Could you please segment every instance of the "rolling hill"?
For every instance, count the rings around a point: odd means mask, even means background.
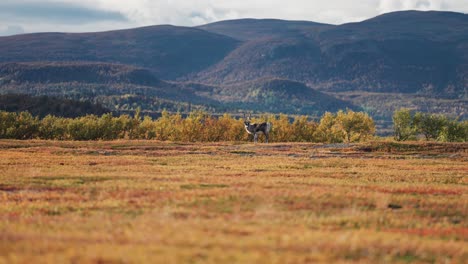
[[[239,41],[225,36],[193,28],[162,25],[132,29],[93,33],[42,33],[19,35],[0,38],[0,62],[84,61],[115,63],[119,63],[148,68],[159,77],[165,79],[171,79],[204,69],[221,59],[238,45]]]
[[[112,112],[99,104],[93,104],[88,101],[84,102],[54,97],[44,96],[33,96],[21,94],[6,94],[4,95],[0,95],[0,111],[15,112],[21,112],[26,111],[30,112],[33,116],[37,116],[42,118],[48,115],[51,115],[63,117],[76,117],[90,114],[99,115]]]
[[[40,62],[26,63],[6,63],[0,64],[0,74],[2,77],[0,81],[3,84],[16,83],[14,84],[33,83],[62,83],[66,82],[85,83],[107,83],[111,84],[126,83],[155,86],[164,85],[164,82],[156,78],[152,73],[147,70],[126,65],[120,64],[93,63],[73,62]]]
[[[343,79],[353,89],[377,92],[423,93],[447,97],[462,97],[466,95],[468,84],[466,77],[468,70],[468,50],[464,48],[468,41],[468,15],[450,12],[434,12],[407,11],[386,14],[358,23],[345,24],[320,33],[319,40],[326,61],[325,68],[330,74],[329,80]],[[330,86],[331,90],[348,89],[345,87],[337,87]]]
[[[297,37],[302,35],[311,36],[316,34],[324,30],[335,27],[332,25],[306,21],[291,21],[275,19],[238,19],[236,20],[230,20],[217,22],[200,26],[198,28],[211,32],[223,35],[229,36],[229,37],[243,41],[258,39]]]
[[[223,102],[244,106],[241,108],[252,109],[258,111],[297,113],[315,115],[319,115],[327,111],[336,111],[347,108],[358,110],[359,108],[352,104],[315,90],[299,82],[275,78],[262,78],[257,80],[225,86],[212,94],[211,97]]]
[[[220,103],[209,98],[198,96],[190,86],[161,80],[148,70],[128,65],[90,62],[34,62],[30,63],[22,62],[20,63],[6,63],[0,64],[0,91],[4,94],[26,94],[36,96],[41,96],[45,95],[83,101],[91,101],[95,103],[101,103],[113,111],[123,111],[134,110],[139,107],[149,111],[161,111],[165,109],[173,111],[185,110],[190,107],[189,104],[194,104],[194,108],[212,107]],[[197,85],[198,90],[203,90],[203,86]]]
[[[306,83],[316,89],[327,91],[348,91],[357,90],[377,92],[425,93],[431,95],[460,98],[466,96],[468,84],[468,49],[466,49],[468,40],[468,15],[448,12],[432,12],[407,11],[386,14],[366,21],[335,26],[325,25],[315,25],[312,30],[304,27],[284,33],[280,30],[273,35],[266,27],[252,29],[259,38],[251,38],[217,64],[198,74],[197,78],[201,81],[211,83],[228,83],[252,80],[266,75],[290,79]],[[235,37],[238,27],[229,27],[234,22],[228,21],[200,27],[214,32]],[[239,39],[246,38],[240,34]],[[289,23],[285,21],[283,27]]]
[[[263,111],[297,113],[310,113],[319,114],[327,111],[335,111],[344,106],[355,109],[353,105],[314,90],[301,83],[287,80],[273,79],[266,78],[230,86],[213,86],[188,82],[182,83],[159,80],[152,72],[145,69],[121,64],[94,63],[84,62],[39,62],[23,63],[8,63],[0,64],[0,86],[2,93],[15,93],[39,96],[47,95],[77,100],[91,101],[103,104],[114,111],[124,111],[133,110],[140,107],[149,112],[156,112],[166,109],[173,111],[189,111],[189,109],[203,109],[217,111],[232,111],[238,109]]]
[[[42,33],[0,37],[0,94],[16,92],[24,94],[62,96],[70,99],[99,101],[112,110],[129,111],[139,106],[148,111],[159,111],[163,108],[179,111],[196,108],[222,111],[253,110],[301,114],[334,111],[339,108],[365,109],[379,118],[389,119],[394,109],[390,105],[408,106],[419,110],[431,111],[431,105],[438,111],[465,117],[468,94],[468,15],[450,12],[435,12],[405,11],[385,14],[365,21],[340,25],[331,25],[305,21],[289,21],[273,19],[246,19],[223,21],[196,27],[179,27],[167,25],[94,33]]]

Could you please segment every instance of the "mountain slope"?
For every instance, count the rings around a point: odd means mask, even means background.
[[[86,61],[119,63],[146,67],[155,73],[159,77],[165,79],[173,79],[186,74],[199,71],[217,62],[238,45],[238,41],[228,37],[194,28],[167,26],[152,26],[142,28],[94,33],[43,33],[19,35],[7,37],[0,37],[0,62],[55,61]]]
[[[89,102],[84,102],[53,97],[43,96],[35,97],[27,95],[10,94],[2,95],[0,93],[0,111],[17,112],[28,111],[34,116],[43,117],[50,114],[51,115],[65,117],[76,117],[89,114],[100,115],[111,112],[100,104],[93,104]]]
[[[382,99],[407,97],[417,98],[419,107],[424,98],[432,98],[439,109],[459,115],[468,94],[468,15],[450,12],[432,12],[406,11],[386,14],[360,22],[335,26],[305,21],[289,21],[270,19],[247,19],[223,21],[192,28],[168,26],[157,26],[105,32],[72,34],[60,33],[27,34],[0,38],[0,93],[16,92],[37,95],[45,94],[78,99],[86,98],[112,105],[119,109],[135,109],[138,105],[156,111],[170,104],[172,109],[180,110],[180,106],[203,105],[213,109],[231,110],[240,108],[295,113],[332,111],[355,104],[387,118],[391,117],[391,112],[374,109],[383,105]],[[458,100],[455,108],[450,106],[453,100]]]
[[[318,31],[311,31],[311,33],[291,34],[277,37],[250,39],[217,64],[199,73],[196,78],[203,82],[216,84],[242,82],[266,76],[274,76],[304,82],[317,89],[331,91],[342,91],[359,90],[377,92],[425,93],[431,95],[454,97],[462,97],[467,94],[468,80],[468,49],[466,49],[468,40],[468,15],[448,12],[429,12],[407,11],[387,14],[361,22],[334,26],[328,26]]]
[[[216,65],[212,66],[197,74],[194,78],[202,82],[221,85],[248,81],[264,77],[275,77],[300,81],[304,82],[312,80],[315,78],[317,70],[320,66],[322,59],[320,48],[314,40],[303,38],[272,38],[266,39],[253,40],[243,43],[239,48],[232,52]]]
[[[451,40],[466,40],[466,35],[468,19],[466,14],[453,12],[431,11],[400,11],[396,12],[388,13],[360,22],[343,24],[330,29],[325,32],[321,32],[320,36],[322,40],[337,42],[351,42],[364,39],[373,39],[378,40],[400,38],[408,39],[408,38],[429,40],[445,42]]]
[[[101,103],[114,111],[123,111],[135,109],[139,106],[148,111],[160,111],[165,108],[174,111],[202,108],[209,108],[220,111],[249,110],[309,114],[313,113],[318,114],[328,111],[335,111],[342,107],[354,108],[353,105],[313,90],[301,83],[285,80],[264,78],[244,83],[227,86],[211,86],[195,83],[179,83],[160,80],[147,70],[126,65],[116,64],[76,62],[70,63],[61,62],[47,63],[8,63],[0,64],[0,94],[14,93],[41,96],[46,95]]]
[[[204,25],[197,27],[207,31],[224,35],[237,39],[245,41],[256,39],[264,39],[281,37],[285,38],[304,35],[309,36],[314,35],[323,30],[333,27],[333,25],[319,23],[307,21],[291,21],[275,19],[240,19],[236,20],[230,20],[217,22]]]
[[[0,84],[17,83],[15,84],[32,83],[99,83],[106,84],[131,83],[141,85],[148,85],[153,86],[164,85],[164,82],[155,77],[152,73],[147,70],[126,65],[118,64],[95,63],[73,62],[35,62],[31,63],[4,63],[0,64]]]
[[[6,63],[0,64],[0,94],[24,94],[39,96],[45,95],[92,102],[101,103],[112,110],[117,111],[135,109],[139,106],[147,110],[156,111],[166,109],[177,111],[183,104],[185,108],[190,104],[211,106],[219,103],[214,100],[199,96],[192,87],[180,84],[160,80],[147,70],[126,65],[118,64],[79,62],[60,62],[26,63]],[[204,88],[200,85],[199,90]]]
[[[346,90],[357,89],[376,92],[397,92],[424,93],[455,96],[465,93],[465,89],[468,84],[464,78],[468,69],[468,50],[464,48],[468,40],[468,15],[450,12],[433,12],[406,11],[386,14],[358,23],[352,23],[339,26],[321,33],[318,38],[326,62],[323,69],[329,74],[323,74],[320,79],[339,80],[352,89],[332,83],[328,86],[333,90]]]
[[[245,108],[261,111],[320,115],[327,111],[335,111],[346,108],[355,109],[359,109],[351,104],[320,92],[312,89],[302,83],[283,79],[271,78],[263,78],[252,81],[225,86],[215,91],[212,97],[220,101],[227,103],[241,105]]]
[[[270,19],[241,19],[235,20],[223,21],[200,26],[204,30],[226,35],[234,38],[244,40],[242,44],[217,64],[199,73],[195,78],[202,82],[221,85],[248,81],[266,77],[277,77],[301,81],[307,80],[319,65],[321,58],[320,48],[315,38],[319,33],[336,26],[305,21],[290,21]],[[290,65],[295,65],[293,70]]]

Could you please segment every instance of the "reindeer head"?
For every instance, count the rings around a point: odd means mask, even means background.
[[[250,113],[248,118],[246,118],[245,112],[244,114],[244,121],[245,119],[244,123],[245,127],[249,127],[251,123],[251,115]]]

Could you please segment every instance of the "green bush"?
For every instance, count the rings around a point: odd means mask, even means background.
[[[394,134],[394,139],[398,141],[403,141],[411,139],[415,139],[416,133],[416,129],[414,125],[414,119],[411,113],[410,109],[401,109],[396,111],[395,111],[393,116]]]
[[[394,133],[394,138],[399,141],[416,139],[418,135],[422,136],[427,141],[433,140],[449,142],[466,142],[468,135],[468,122],[464,121],[460,122],[443,115],[418,112],[416,112],[413,115],[409,109],[400,109],[395,112],[393,117]]]

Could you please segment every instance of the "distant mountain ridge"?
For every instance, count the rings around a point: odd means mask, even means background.
[[[197,78],[202,82],[217,83],[245,81],[268,75],[304,82],[314,88],[327,91],[341,91],[360,90],[374,92],[401,92],[406,93],[425,92],[454,97],[462,97],[466,95],[468,84],[468,50],[466,49],[468,40],[468,15],[449,12],[431,12],[407,11],[386,14],[361,22],[336,26],[316,24],[316,31],[311,30],[296,34],[276,32],[268,38],[263,37],[247,41],[217,64],[198,74]],[[228,21],[200,27],[209,30],[214,27],[215,32],[222,34],[224,29],[226,35],[237,37],[232,33],[239,31],[237,24]],[[259,28],[246,26],[246,30],[252,31]],[[263,36],[265,32],[261,30],[258,35]]]
[[[334,27],[333,25],[319,23],[308,21],[291,21],[276,19],[239,19],[235,20],[229,20],[212,23],[196,27],[207,31],[228,36],[232,38],[244,41],[267,38],[284,37],[294,37],[302,35],[313,35],[323,30]]]
[[[409,99],[402,105],[419,109],[425,96],[444,111],[460,116],[467,115],[460,112],[468,97],[468,14],[432,11],[403,11],[384,14],[361,22],[338,25],[323,24],[307,21],[289,21],[274,19],[245,19],[222,21],[196,27],[154,26],[132,29],[91,33],[40,33],[0,37],[0,93],[20,92],[29,94],[62,96],[74,99],[96,98],[105,105],[127,110],[133,109],[139,104],[154,112],[168,104],[175,109],[206,106],[210,109],[232,111],[236,109],[304,114],[336,110],[340,108],[364,109],[388,119],[391,115],[391,100],[401,96],[387,96],[389,102],[381,103],[379,94],[408,94],[407,98],[418,98],[417,104]],[[457,100],[455,109],[451,100]]]
[[[0,37],[0,62],[83,61],[127,64],[147,68],[164,79],[172,79],[201,70],[221,59],[238,45],[238,41],[225,36],[193,28],[162,25],[123,30],[91,33],[41,33],[18,35],[6,37]]]

